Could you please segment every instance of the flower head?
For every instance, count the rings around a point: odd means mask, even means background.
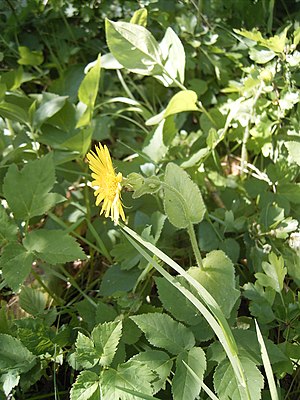
[[[108,149],[105,145],[103,146],[99,142],[99,147],[95,146],[96,152],[90,151],[87,155],[89,166],[92,171],[91,175],[94,180],[91,184],[96,187],[94,194],[96,197],[96,205],[99,205],[103,201],[102,207],[100,215],[105,211],[105,217],[110,217],[117,225],[120,215],[123,221],[125,221],[125,216],[122,205],[120,191],[121,193],[121,187],[122,175],[120,172],[116,175]]]

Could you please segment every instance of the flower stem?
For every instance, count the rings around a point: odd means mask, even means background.
[[[197,265],[199,268],[203,268],[203,262],[202,258],[197,241],[194,229],[193,224],[190,222],[187,228],[187,232],[188,232],[192,247],[197,264]]]

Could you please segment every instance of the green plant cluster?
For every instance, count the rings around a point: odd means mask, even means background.
[[[134,400],[138,399],[213,400],[300,399],[300,305],[299,300],[300,270],[300,72],[300,14],[296,2],[268,0],[189,1],[153,0],[127,1],[29,0],[25,2],[5,0],[0,5],[0,249],[0,399]],[[107,144],[117,171],[123,174],[122,200],[127,222],[118,225],[101,215],[94,198],[86,155],[99,142]]]

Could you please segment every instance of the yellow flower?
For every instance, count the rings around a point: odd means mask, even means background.
[[[99,142],[99,147],[95,146],[96,152],[90,151],[87,155],[90,169],[93,171],[91,175],[94,180],[91,184],[96,187],[94,195],[97,196],[96,201],[97,206],[103,201],[102,207],[100,215],[105,211],[105,217],[110,217],[117,225],[120,215],[123,221],[125,221],[125,216],[122,205],[120,191],[121,193],[121,187],[122,175],[120,172],[116,175],[109,152],[105,145],[103,146]]]

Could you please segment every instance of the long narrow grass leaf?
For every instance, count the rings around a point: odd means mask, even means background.
[[[270,361],[264,341],[258,324],[256,320],[255,319],[255,323],[258,341],[260,345],[261,354],[263,363],[267,378],[270,391],[271,397],[272,400],[279,400],[278,392],[276,386],[273,373],[272,368]]]
[[[120,224],[125,235],[132,244],[154,267],[159,272],[174,286],[184,294],[198,309],[208,322],[214,331],[223,347],[231,363],[231,364],[242,390],[244,390],[248,399],[250,399],[249,391],[243,371],[243,369],[237,353],[237,346],[229,326],[219,306],[207,290],[198,282],[193,278],[181,267],[169,257],[155,246],[141,238],[141,237],[129,228]],[[210,313],[207,309],[192,293],[175,281],[173,277],[169,274],[144,250],[136,242],[136,241],[140,243],[152,253],[167,264],[188,281],[191,285],[197,289],[198,293],[202,300],[209,307]]]

